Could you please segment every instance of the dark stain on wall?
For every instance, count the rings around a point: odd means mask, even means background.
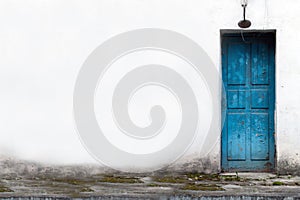
[[[277,164],[277,170],[278,174],[285,175],[300,175],[300,164],[295,161],[291,158],[287,159],[280,159]]]

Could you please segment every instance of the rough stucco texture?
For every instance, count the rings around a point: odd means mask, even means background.
[[[219,70],[220,68],[220,29],[237,29],[237,22],[242,18],[242,10],[239,0],[210,1],[206,0],[159,0],[143,1],[139,0],[63,1],[13,1],[5,0],[0,2],[0,24],[2,24],[0,34],[0,89],[1,93],[0,104],[0,150],[3,154],[17,157],[22,159],[55,164],[82,164],[95,162],[82,146],[74,128],[72,112],[72,93],[75,80],[81,65],[92,50],[104,41],[112,36],[129,30],[148,27],[162,28],[177,31],[189,37],[198,43],[207,53]],[[252,22],[251,29],[277,29],[276,60],[276,147],[278,167],[280,172],[299,173],[300,157],[300,63],[299,54],[300,44],[299,29],[300,19],[299,14],[300,0],[294,0],[284,1],[280,0],[250,0],[247,9],[247,16]],[[209,171],[220,170],[220,141],[216,141],[210,155],[199,155],[199,145],[203,138],[199,137],[187,153],[185,157],[177,162],[187,163],[185,167],[198,168],[198,162],[192,162],[202,157],[210,157],[199,162],[204,166],[198,170]],[[219,127],[213,127],[217,132]]]

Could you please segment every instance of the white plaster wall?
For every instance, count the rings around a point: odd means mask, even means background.
[[[174,30],[191,38],[203,47],[216,66],[220,69],[220,29],[237,29],[237,22],[241,19],[242,11],[239,0],[97,0],[40,0],[1,0],[0,5],[0,142],[0,154],[14,156],[25,159],[59,164],[82,163],[91,163],[95,162],[82,146],[75,131],[72,114],[72,93],[76,77],[81,65],[94,48],[112,36],[129,30],[148,27]],[[277,115],[276,124],[276,137],[278,162],[283,161],[287,158],[294,164],[300,164],[300,83],[300,39],[299,34],[300,16],[299,12],[300,0],[249,0],[249,5],[247,9],[247,16],[252,22],[251,29],[277,29],[276,68],[276,111]],[[220,141],[216,141],[212,155],[217,166],[219,163]],[[187,154],[185,158],[192,159],[198,156],[198,140]]]

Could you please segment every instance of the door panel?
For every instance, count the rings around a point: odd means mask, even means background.
[[[246,82],[246,65],[249,61],[249,56],[250,55],[245,52],[249,52],[249,46],[242,43],[234,43],[229,46],[228,47],[228,60],[230,61],[228,64],[228,84],[233,85],[244,85]]]
[[[228,145],[228,160],[245,160],[246,158],[246,131],[245,122],[246,118],[245,114],[229,114],[228,117]]]
[[[245,94],[246,96],[245,90],[241,90],[236,89],[232,90],[228,90],[227,94],[227,98],[228,108],[233,109],[244,109],[246,105],[245,102],[246,98]]]
[[[251,141],[250,139],[251,145],[251,160],[269,160],[269,138],[268,129],[269,121],[268,114],[266,113],[252,113],[251,116]]]
[[[269,59],[268,52],[268,44],[266,43],[253,43],[252,46],[252,54],[253,52],[252,59],[252,63],[251,72],[252,76],[251,77],[252,83],[253,85],[258,84],[268,84],[269,82],[269,66],[268,68],[269,64],[268,59]]]
[[[268,89],[251,89],[251,108],[254,109],[268,109],[269,107],[269,94]]]
[[[239,34],[224,35],[222,38],[222,76],[225,90],[223,91],[222,106],[222,115],[224,115],[225,122],[222,132],[222,170],[227,171],[274,171],[274,166],[275,151],[274,142],[274,119],[275,97],[275,67],[274,63],[275,49],[275,34],[258,34],[252,33],[247,34],[243,37]]]

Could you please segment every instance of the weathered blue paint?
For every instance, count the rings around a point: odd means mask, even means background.
[[[225,121],[222,133],[222,170],[227,171],[273,171],[275,162],[274,129],[275,86],[275,68],[274,64],[275,48],[275,39],[273,34],[245,34],[243,38],[240,34],[223,35],[222,40],[222,74],[225,90],[222,94],[222,113],[225,117]]]

